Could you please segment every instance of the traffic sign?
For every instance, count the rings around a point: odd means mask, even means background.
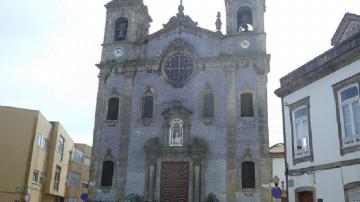
[[[30,201],[31,197],[30,198],[30,194],[26,194],[24,198],[26,202]]]
[[[86,193],[82,193],[80,197],[83,201],[89,200],[88,199],[88,194]]]
[[[272,190],[272,196],[278,199],[281,198],[282,194],[282,191],[280,187],[274,187]]]

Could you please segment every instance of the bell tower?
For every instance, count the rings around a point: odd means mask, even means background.
[[[108,44],[126,42],[135,42],[145,36],[149,34],[150,23],[152,20],[149,14],[146,6],[144,5],[143,0],[113,0],[104,6],[107,8],[106,23],[104,39],[104,45]]]
[[[265,0],[225,0],[226,15],[227,25],[226,27],[227,33],[231,35],[243,32],[264,32],[264,14],[266,9],[265,4]]]

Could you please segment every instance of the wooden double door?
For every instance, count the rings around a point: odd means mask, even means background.
[[[305,192],[300,192],[298,193],[299,195],[300,202],[314,202],[313,197],[313,192],[309,191],[303,191]]]
[[[188,202],[189,192],[189,162],[162,162],[161,167],[160,193],[160,202]]]

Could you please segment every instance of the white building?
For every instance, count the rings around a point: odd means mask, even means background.
[[[347,13],[341,22],[331,42],[334,47],[287,75],[281,79],[281,87],[275,92],[282,100],[284,127],[284,136],[286,147],[286,159],[288,179],[288,197],[291,202],[315,201],[338,202],[360,202],[360,91],[360,15]]]

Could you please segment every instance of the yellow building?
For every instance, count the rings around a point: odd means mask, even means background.
[[[72,152],[71,159],[69,164],[69,168],[66,187],[66,191],[65,202],[77,202],[81,201],[80,197],[82,193],[88,193],[89,179],[90,162],[91,156],[91,147],[87,145],[83,144],[75,144]]]
[[[71,152],[74,145],[73,141],[59,122],[49,122],[39,111],[0,106],[0,197],[1,201],[14,201],[17,199],[23,201],[26,194],[30,195],[31,201],[38,202],[59,202],[64,201],[65,193],[65,186]]]

